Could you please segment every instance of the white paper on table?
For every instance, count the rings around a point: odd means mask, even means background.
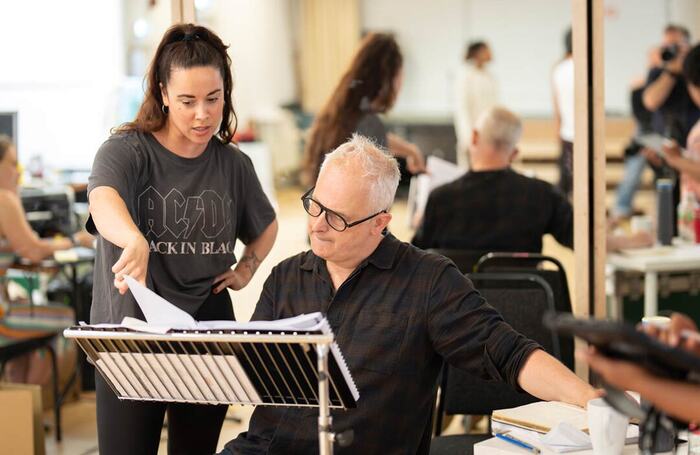
[[[547,433],[542,434],[533,430],[527,430],[523,428],[497,422],[492,422],[492,429],[494,433],[508,433],[526,442],[538,447],[547,446],[549,449],[558,453],[563,453],[591,449],[592,447],[589,435],[570,424],[565,422],[560,423]],[[631,444],[636,442],[639,434],[639,430],[637,425],[628,425],[625,444]]]

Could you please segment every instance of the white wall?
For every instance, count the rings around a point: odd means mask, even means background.
[[[647,68],[647,56],[651,48],[659,44],[665,26],[671,19],[669,6],[678,2],[668,2],[664,0],[645,0],[643,9],[638,0],[607,0],[604,35],[605,43],[605,88],[606,110],[611,111],[629,113],[629,88],[632,81],[641,78],[646,78]],[[672,20],[682,23],[677,17]]]
[[[0,39],[3,43],[3,64],[0,73],[0,111],[19,111],[19,159],[25,164],[34,154],[41,154],[48,166],[88,168],[96,151],[117,121],[118,94],[126,73],[123,28],[125,0],[70,0],[61,2],[0,0]],[[570,21],[570,0],[361,0],[363,29],[395,32],[405,54],[405,84],[394,113],[451,116],[453,78],[469,39],[484,38],[492,44],[495,58],[491,68],[501,83],[502,102],[524,115],[550,115],[549,70],[562,53],[561,34]],[[230,46],[235,76],[234,100],[242,123],[253,117],[275,123],[279,105],[295,97],[291,0],[211,0],[213,11],[205,18]],[[643,75],[647,49],[658,41],[663,27],[670,20],[689,26],[695,38],[700,38],[700,2],[693,0],[644,0],[642,8],[638,0],[606,0],[606,106],[609,111],[627,112],[627,89],[632,78]],[[149,20],[163,19],[154,25],[149,43],[155,44],[169,20],[169,1],[159,1]]]
[[[3,44],[3,64],[0,73],[0,111],[18,111],[18,140],[20,160],[25,166],[31,156],[41,155],[47,167],[88,169],[99,146],[108,137],[110,128],[122,121],[127,84],[132,92],[140,90],[141,76],[126,80],[125,46],[134,38],[124,36],[125,8],[130,0],[72,0],[60,2],[37,0],[10,1],[0,0],[0,15],[4,24],[0,29],[0,39]],[[264,119],[277,116],[279,104],[290,101],[294,98],[294,82],[289,2],[285,0],[222,0],[212,2],[211,26],[230,47],[234,71],[234,102],[242,125],[253,116]],[[156,8],[129,12],[129,20],[135,15],[145,17],[151,26],[144,46],[149,62],[163,32],[170,22],[169,1],[158,1]],[[131,23],[125,29],[130,33]]]
[[[20,161],[26,164],[30,156],[40,154],[48,166],[67,168],[89,168],[95,151],[108,135],[109,99],[123,69],[123,51],[121,47],[121,4],[119,0],[52,2],[37,0],[7,1],[2,4],[0,40],[3,44],[3,64],[0,73],[0,111],[18,111],[18,140]]]
[[[455,71],[462,59],[466,42],[476,39],[485,39],[491,44],[494,56],[490,69],[500,82],[501,102],[523,115],[536,116],[551,116],[550,70],[563,54],[563,34],[571,22],[571,2],[566,0],[435,0],[428,2],[421,0],[362,0],[363,27],[367,30],[391,31],[395,33],[405,55],[405,78],[404,87],[394,110],[395,114],[425,114],[452,115],[452,87]],[[663,27],[670,21],[681,22],[697,34],[700,6],[695,0],[607,0],[605,21],[606,109],[610,112],[628,112],[628,86],[632,79],[644,74],[647,50],[659,41]]]
[[[295,79],[292,58],[292,40],[290,3],[286,0],[212,0],[210,9],[204,12],[198,12],[198,20],[204,24],[209,26],[228,44],[234,73],[234,103],[241,127],[252,117],[261,118],[275,117],[278,113],[279,105],[294,100],[295,94]]]

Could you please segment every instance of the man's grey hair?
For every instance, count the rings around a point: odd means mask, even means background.
[[[514,113],[505,108],[497,106],[485,111],[479,118],[476,124],[476,129],[479,134],[479,138],[494,146],[497,149],[504,152],[511,152],[516,146],[522,135],[522,123],[518,116]]]
[[[352,138],[339,146],[334,150],[326,155],[321,167],[321,172],[330,165],[346,168],[352,166],[361,171],[362,181],[367,185],[369,192],[369,202],[373,212],[391,209],[400,178],[400,173],[397,160],[368,138],[358,134],[353,134]]]

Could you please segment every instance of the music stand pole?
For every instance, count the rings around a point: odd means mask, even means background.
[[[316,345],[317,357],[317,365],[319,378],[318,382],[319,398],[319,416],[318,420],[319,430],[319,445],[320,455],[332,455],[334,435],[331,430],[332,418],[330,415],[329,406],[328,366],[329,343],[319,343]]]

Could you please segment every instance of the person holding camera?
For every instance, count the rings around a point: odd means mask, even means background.
[[[686,79],[683,73],[683,63],[688,52],[690,39],[689,31],[683,26],[670,24],[666,27],[662,44],[658,52],[658,62],[650,69],[645,87],[642,94],[642,102],[644,107],[652,113],[651,126],[653,131],[675,141],[684,147],[686,143],[686,139],[691,128],[700,117],[700,111],[691,98],[689,93]],[[659,158],[651,150],[645,154],[650,162],[659,166],[663,165]]]
[[[650,70],[648,76],[642,99],[645,108],[652,112],[652,127],[654,131],[676,141],[684,146],[686,138],[691,128],[700,117],[700,110],[692,101],[688,92],[686,81],[683,75],[683,62],[690,46],[690,34],[686,28],[678,25],[669,24],[665,29],[663,42],[660,51],[660,63]]]
[[[700,201],[700,121],[698,121],[691,130],[685,142],[685,152],[678,143],[672,142],[666,145],[663,150],[664,159],[667,164],[681,173],[683,190],[695,195],[696,199]],[[683,64],[683,72],[689,95],[695,105],[700,107],[700,43],[688,51]]]
[[[663,44],[660,50],[660,64],[650,70],[642,98],[643,104],[652,114],[652,127],[654,132],[674,141],[684,147],[689,133],[694,124],[700,119],[700,109],[693,102],[689,94],[686,80],[683,74],[683,63],[689,48],[690,35],[686,27],[670,24],[665,28]],[[673,167],[664,166],[656,175],[677,180],[676,172]],[[680,201],[680,188],[679,184],[674,184],[673,193],[673,205],[677,206]],[[675,236],[677,232],[677,211],[673,210],[673,227]],[[654,157],[648,150],[645,155],[650,162]]]

